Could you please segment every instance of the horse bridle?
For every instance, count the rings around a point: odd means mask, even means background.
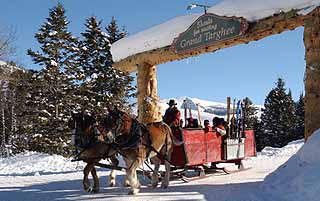
[[[126,121],[121,117],[120,112],[115,114],[118,116],[115,119],[114,115],[115,113],[110,114],[108,114],[112,116],[112,120],[115,120],[115,128],[106,129],[107,134],[108,133],[111,132],[112,135],[107,135],[107,137],[109,141],[109,143],[113,143],[117,144],[119,143],[115,140],[119,137],[125,134],[125,133],[121,131],[122,124]]]
[[[79,129],[78,120],[79,122],[79,116],[78,118],[74,118],[74,127],[71,131],[72,136],[71,137],[71,141],[73,145],[78,146],[77,139],[78,138],[82,138],[84,135],[84,133],[82,129],[83,128]],[[100,132],[98,128],[97,129],[97,124],[96,122],[94,123],[89,125],[89,126],[93,126],[93,132],[94,136],[98,136],[102,134]],[[85,121],[84,116],[81,116],[81,120],[84,121]]]

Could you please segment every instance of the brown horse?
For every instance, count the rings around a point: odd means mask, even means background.
[[[111,145],[104,142],[104,137],[99,131],[99,127],[96,122],[96,119],[90,115],[79,113],[73,114],[68,126],[72,128],[72,139],[73,143],[77,148],[80,152],[77,156],[77,160],[81,160],[87,163],[83,171],[84,175],[83,180],[83,187],[85,191],[90,192],[99,192],[99,180],[96,171],[95,167],[95,163],[101,160],[107,158],[111,161],[113,165],[117,166],[119,162],[116,156],[116,151]],[[109,186],[115,186],[116,182],[116,171],[112,170],[109,176]],[[90,171],[94,181],[93,187],[91,187],[88,177]]]
[[[152,177],[152,187],[155,188],[158,184],[158,173],[161,162],[161,160],[164,160],[165,166],[165,174],[161,185],[163,188],[167,188],[169,184],[170,172],[170,159],[173,148],[173,144],[182,144],[176,140],[172,134],[170,127],[166,124],[162,122],[153,123],[146,125],[140,123],[135,119],[131,117],[126,113],[117,109],[113,110],[109,109],[109,113],[104,120],[104,132],[112,143],[116,146],[124,157],[127,167],[127,176],[131,189],[128,194],[137,194],[140,189],[140,183],[137,177],[136,171],[138,167],[142,165],[145,160],[149,157],[154,164],[155,168]]]

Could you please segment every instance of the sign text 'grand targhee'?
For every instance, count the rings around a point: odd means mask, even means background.
[[[175,39],[172,45],[173,48],[176,53],[182,53],[207,46],[212,45],[218,42],[238,37],[244,34],[248,27],[248,23],[242,18],[230,17],[222,17],[212,14],[206,14],[201,16],[184,32],[180,34],[178,38]]]

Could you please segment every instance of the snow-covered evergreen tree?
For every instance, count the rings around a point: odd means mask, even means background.
[[[285,87],[285,82],[280,78],[279,78],[274,89],[271,90],[265,100],[263,113],[261,117],[261,121],[262,125],[261,125],[263,136],[261,136],[265,146],[281,147],[285,145],[289,142],[294,131],[295,123],[296,122],[295,117],[295,106],[291,96],[291,91],[287,95]]]
[[[12,139],[13,151],[15,153],[21,152],[27,150],[32,150],[32,140],[33,134],[37,132],[41,126],[38,122],[39,111],[38,108],[38,102],[40,102],[40,97],[38,93],[41,93],[41,89],[40,80],[37,79],[37,71],[29,70],[31,71],[18,71],[14,72],[12,76],[13,78],[10,82],[10,87],[14,90],[15,94],[14,100],[15,116],[15,125],[13,125],[12,130],[15,130],[12,135]]]
[[[5,120],[6,119],[5,115],[6,107],[6,86],[6,81],[0,80],[0,130],[0,156],[4,156],[5,151],[6,137],[6,130],[7,128]]]
[[[38,79],[41,79],[42,88],[37,101],[39,111],[38,122],[41,128],[35,134],[33,140],[37,146],[43,148],[43,150],[38,150],[50,153],[62,153],[67,154],[70,149],[67,143],[70,137],[68,130],[67,123],[70,116],[70,104],[69,93],[73,89],[72,77],[70,78],[66,72],[67,72],[74,68],[74,65],[72,57],[76,50],[77,40],[68,30],[68,24],[63,6],[59,3],[57,6],[50,10],[48,19],[41,27],[39,32],[35,36],[40,46],[41,51],[34,51],[29,48],[28,53],[36,64],[43,66],[43,68],[38,75]]]
[[[256,142],[256,147],[259,152],[264,146],[260,136],[261,136],[261,123],[257,116],[257,110],[258,110],[253,104],[251,100],[247,97],[243,100],[244,105],[245,121],[245,128],[248,129],[253,129],[254,131]]]
[[[76,93],[82,111],[86,110],[97,113],[103,113],[107,105],[116,105],[123,108],[129,104],[127,104],[128,94],[131,89],[131,84],[132,78],[126,74],[113,68],[112,65],[112,56],[110,50],[111,43],[110,43],[108,34],[102,31],[101,26],[101,21],[98,21],[95,17],[91,17],[86,20],[85,26],[86,28],[85,32],[81,33],[82,39],[79,44],[79,51],[77,57],[78,73],[77,80],[79,84],[78,93]]]
[[[245,128],[248,129],[253,129],[255,123],[256,124],[258,120],[258,119],[256,115],[257,113],[257,108],[255,107],[250,99],[251,98],[245,97],[243,101],[244,105],[244,110],[245,118],[244,120],[245,124]]]
[[[107,25],[106,29],[109,36],[108,37],[110,43],[112,44],[117,41],[123,38],[127,35],[127,33],[123,27],[121,30],[119,28],[116,20],[115,17],[112,17],[111,21],[110,21],[109,25]]]
[[[121,76],[122,76],[121,87],[120,91],[123,93],[120,96],[122,100],[122,105],[123,109],[125,109],[129,112],[133,112],[131,111],[132,105],[133,107],[135,103],[129,104],[129,99],[134,97],[137,95],[135,94],[136,88],[132,85],[133,77],[128,73],[120,72],[118,71]],[[111,44],[127,36],[128,34],[124,27],[120,29],[115,18],[113,16],[109,24],[106,28],[106,30],[109,36],[108,38]]]
[[[304,106],[304,97],[302,93],[299,97],[299,99],[296,103],[296,117],[297,121],[296,130],[296,139],[300,139],[304,137],[304,128],[305,130],[304,123],[304,117],[305,113]]]
[[[1,122],[0,126],[1,130],[0,141],[0,155],[5,156],[9,156],[12,152],[13,148],[13,144],[15,139],[17,128],[17,111],[21,109],[23,106],[18,104],[17,100],[19,96],[18,96],[15,85],[18,81],[17,82],[15,74],[23,74],[24,71],[19,67],[18,67],[12,62],[0,66],[0,71],[5,74],[0,81],[0,106]]]

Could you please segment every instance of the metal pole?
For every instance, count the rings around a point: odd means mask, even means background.
[[[227,137],[231,136],[230,135],[230,110],[231,98],[229,97],[227,97],[227,126],[228,124],[227,129],[227,134],[228,136]]]

